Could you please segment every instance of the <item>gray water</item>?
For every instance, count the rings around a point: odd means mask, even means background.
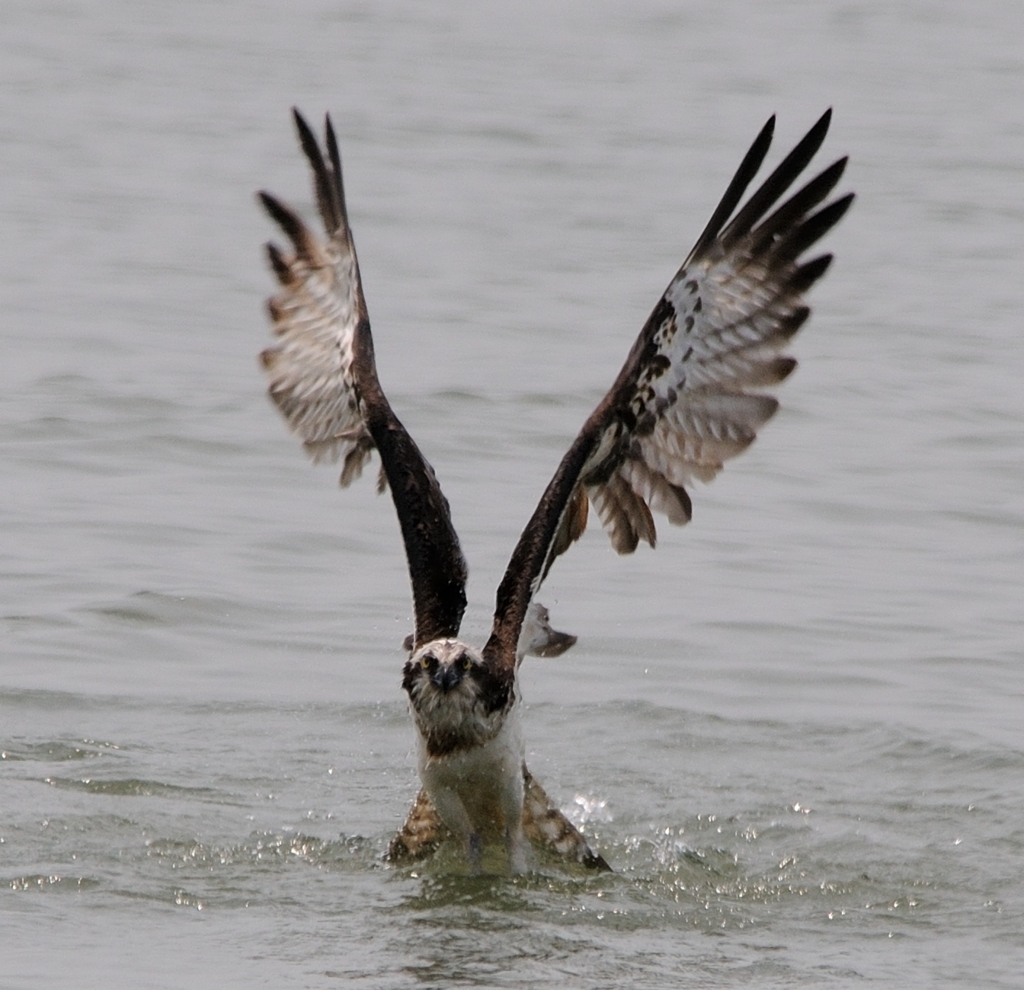
[[[584,4],[69,2],[5,0],[0,18],[0,652],[0,987],[336,987],[1019,986],[1024,962],[1024,344],[1024,5],[1006,1]],[[662,525],[658,550],[618,559],[596,526],[554,569],[543,594],[557,625],[581,637],[566,657],[524,665],[529,765],[616,870],[596,878],[543,861],[530,876],[469,878],[451,854],[418,869],[386,869],[379,859],[417,787],[399,673],[411,606],[396,522],[369,479],[341,493],[330,470],[311,468],[266,401],[254,354],[269,340],[261,303],[271,287],[258,246],[272,233],[251,197],[263,185],[308,209],[310,193],[287,113],[291,103],[336,121],[383,383],[441,477],[472,569],[466,633],[482,639],[507,555],[562,452],[614,375],[647,313],[699,231],[753,135],[772,111],[783,151],[831,104],[836,118],[821,162],[849,152],[856,207],[828,241],[838,263],[814,293],[815,317],[793,346],[802,368],[780,391],[784,408],[751,451],[694,495],[695,520],[683,530]]]

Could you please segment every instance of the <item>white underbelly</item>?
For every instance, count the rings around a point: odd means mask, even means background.
[[[506,830],[506,818],[521,816],[523,788],[522,770],[524,751],[518,708],[513,706],[496,737],[481,745],[432,759],[426,755],[425,747],[421,742],[419,766],[422,782],[443,821],[456,834],[465,836],[468,831],[483,834],[501,834]]]

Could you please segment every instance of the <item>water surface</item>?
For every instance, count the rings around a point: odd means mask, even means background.
[[[417,987],[934,986],[1016,987],[1024,960],[1024,649],[1024,457],[1020,274],[1024,260],[1024,13],[1010,2],[906,4],[542,4],[170,3],[11,3],[0,36],[0,444],[0,630],[0,987]],[[788,148],[829,104],[836,114],[822,163],[847,152],[858,203],[827,243],[838,263],[814,293],[815,317],[793,346],[802,368],[780,391],[784,409],[747,454],[694,496],[695,521],[680,531],[661,525],[658,551],[618,559],[596,527],[554,568],[543,597],[559,626],[581,636],[572,653],[524,667],[529,765],[617,871],[595,878],[544,861],[526,878],[467,878],[452,854],[419,869],[386,870],[379,859],[416,789],[411,736],[398,681],[411,607],[397,525],[369,479],[341,494],[329,469],[311,469],[265,399],[254,355],[268,340],[261,304],[270,287],[258,247],[272,232],[251,198],[264,185],[307,209],[311,199],[287,115],[290,104],[336,121],[382,381],[440,475],[471,566],[468,636],[485,637],[495,588],[521,527],[573,434],[614,376],[632,340],[764,119],[777,111],[779,148]]]

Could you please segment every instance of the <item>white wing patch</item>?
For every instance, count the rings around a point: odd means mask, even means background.
[[[295,253],[287,257],[271,244],[269,248],[271,262],[283,288],[268,301],[268,308],[279,342],[261,353],[262,363],[270,380],[269,393],[291,427],[299,435],[314,462],[343,460],[342,487],[357,478],[374,445],[364,422],[353,374],[353,341],[355,329],[364,313],[357,260],[348,232],[341,228],[328,242],[318,238],[289,210],[290,217],[298,224]]]
[[[643,412],[655,416],[654,430],[639,439],[641,454],[674,485],[686,485],[694,479],[710,481],[727,459],[740,453],[755,439],[757,429],[775,413],[778,404],[774,398],[746,390],[780,382],[796,365],[792,360],[777,358],[777,351],[791,335],[784,332],[796,310],[781,300],[766,271],[754,280],[749,272],[735,276],[728,258],[718,263],[675,277],[664,298],[676,315],[666,318],[663,342],[656,337],[655,367],[667,360],[663,375],[650,377],[650,393],[641,387],[637,398],[643,402]]]
[[[672,523],[686,523],[692,512],[687,487],[693,480],[710,481],[728,459],[744,451],[779,405],[761,390],[784,380],[797,364],[779,352],[810,315],[802,296],[829,267],[832,255],[824,254],[802,263],[800,257],[841,219],[854,199],[851,192],[823,205],[843,174],[847,158],[838,159],[786,199],[782,199],[819,149],[830,125],[831,111],[826,112],[741,207],[743,195],[763,162],[773,136],[774,118],[770,119],[751,146],[695,246],[651,314],[610,392],[591,416],[570,453],[582,444],[589,452],[575,482],[593,502],[618,552],[631,553],[641,539],[653,545],[656,536],[652,510],[664,512]]]
[[[618,553],[632,553],[640,539],[654,546],[656,531],[651,509],[664,513],[674,525],[688,522],[692,509],[686,489],[695,480],[710,482],[728,459],[744,451],[756,437],[758,428],[777,411],[778,402],[757,390],[784,380],[797,362],[778,353],[808,315],[798,293],[787,286],[798,269],[794,263],[770,265],[752,259],[742,251],[712,250],[708,256],[677,273],[655,310],[629,392],[621,397],[631,415],[615,417],[581,475],[583,483]]]

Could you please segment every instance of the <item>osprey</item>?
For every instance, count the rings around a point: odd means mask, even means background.
[[[803,254],[840,220],[852,202],[852,193],[826,202],[845,169],[846,157],[835,162],[779,204],[825,139],[832,111],[827,111],[740,208],[740,201],[766,156],[773,135],[774,117],[760,131],[697,242],[649,316],[617,377],[566,452],[518,541],[498,590],[490,636],[480,649],[458,638],[466,601],[467,566],[436,475],[390,406],[378,378],[368,316],[344,195],[339,150],[329,115],[325,121],[325,148],[297,110],[293,110],[299,141],[312,170],[323,234],[316,233],[289,207],[265,191],[257,195],[292,244],[288,251],[269,243],[266,251],[281,288],[267,303],[277,343],[260,354],[272,399],[315,462],[341,460],[340,485],[356,480],[374,449],[381,459],[378,490],[390,489],[404,540],[414,604],[414,625],[402,678],[418,737],[418,765],[423,787],[387,856],[393,861],[424,855],[449,834],[462,841],[473,871],[479,871],[485,844],[501,841],[512,873],[526,870],[529,841],[596,869],[608,869],[525,768],[517,670],[525,652],[551,656],[571,647],[576,638],[551,630],[546,611],[533,599],[555,559],[582,535],[592,503],[617,552],[631,554],[641,540],[655,546],[655,510],[679,525],[691,520],[690,483],[711,480],[727,459],[743,452],[779,404],[762,390],[787,378],[797,362],[779,352],[810,315],[803,295],[830,267],[829,253],[803,260]]]

